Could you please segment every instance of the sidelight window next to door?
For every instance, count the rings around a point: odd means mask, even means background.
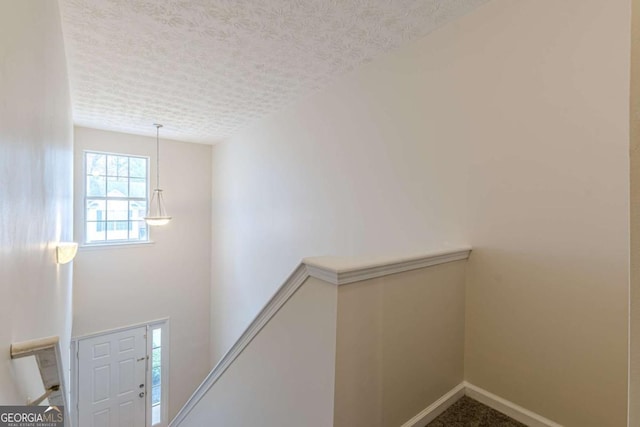
[[[155,426],[160,424],[162,420],[162,337],[162,327],[151,328],[151,386],[151,425]]]
[[[147,344],[148,348],[149,361],[147,406],[147,425],[154,427],[164,427],[168,425],[168,378],[169,340],[168,329],[169,325],[167,321],[162,321],[155,323],[148,324]]]

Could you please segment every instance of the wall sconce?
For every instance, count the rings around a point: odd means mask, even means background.
[[[78,243],[74,242],[60,242],[56,247],[56,258],[58,264],[66,264],[72,261],[76,255],[78,248]]]

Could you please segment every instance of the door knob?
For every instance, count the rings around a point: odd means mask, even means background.
[[[145,394],[144,392],[140,392],[139,395],[140,398],[143,398]]]

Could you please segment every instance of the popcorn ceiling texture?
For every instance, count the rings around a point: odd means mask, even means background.
[[[195,142],[216,143],[255,120],[278,110],[307,93],[325,86],[330,80],[379,55],[427,34],[442,25],[482,4],[488,0],[84,0],[61,0],[64,33],[69,65],[74,121],[76,125],[137,134],[154,135],[153,122],[164,123],[162,137]]]

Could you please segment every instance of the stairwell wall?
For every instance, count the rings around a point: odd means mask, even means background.
[[[51,336],[60,336],[64,375],[68,387],[72,308],[72,265],[56,265],[55,249],[57,242],[73,240],[72,215],[72,178],[73,128],[65,54],[58,3],[54,0],[43,2],[0,1],[0,326],[0,405],[25,405],[28,397],[35,399],[45,390],[34,360],[26,365],[9,359],[11,343]]]
[[[382,57],[337,80],[333,85],[213,147],[212,357],[215,361],[225,352],[301,257],[313,255],[396,254],[467,244],[475,248],[468,265],[465,378],[472,383],[564,425],[625,425],[626,409],[629,172],[628,163],[628,128],[630,0],[509,1],[495,0],[403,49]]]
[[[632,4],[631,68],[630,113],[629,117],[630,127],[630,241],[630,319],[629,342],[630,346],[629,375],[629,394],[628,398],[629,412],[629,426],[640,425],[640,336],[638,332],[640,328],[640,1],[634,0]]]
[[[469,239],[474,249],[468,268],[466,311],[465,380],[565,426],[626,426],[628,281],[629,277],[629,131],[630,1],[588,1],[558,2],[494,2],[479,12],[477,24],[467,28],[470,39],[468,64],[476,80],[461,79],[460,87],[467,95],[466,108],[477,111],[465,122],[474,129],[475,138],[469,142]]]
[[[442,396],[460,384],[464,378],[465,268],[468,261],[464,260],[390,275],[341,286],[338,290],[334,427],[393,427],[402,426]]]
[[[309,276],[304,282],[249,343],[217,381],[178,425],[186,427],[198,427],[208,425],[223,425],[227,427],[242,427],[256,425],[267,427],[325,427],[333,425],[336,341],[337,286]]]

